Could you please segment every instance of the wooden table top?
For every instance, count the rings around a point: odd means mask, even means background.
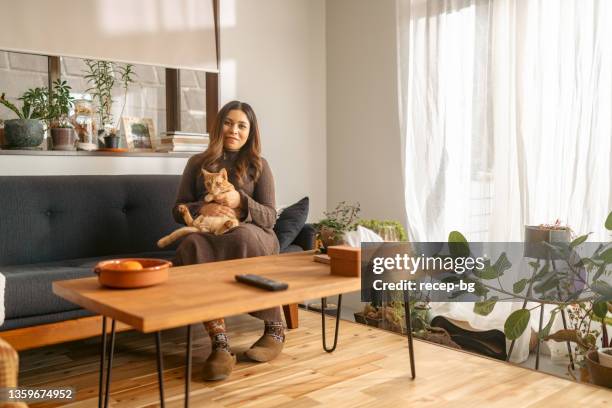
[[[118,320],[146,333],[190,324],[302,301],[306,299],[323,297],[360,290],[361,284],[359,277],[330,276],[329,265],[313,262],[313,251],[242,259],[170,268],[168,282],[152,287],[139,289],[111,289],[100,286],[96,277],[53,282],[53,292],[59,296],[93,312]],[[285,291],[271,292],[236,282],[233,276],[247,273],[260,275],[271,279],[288,283],[290,287]]]

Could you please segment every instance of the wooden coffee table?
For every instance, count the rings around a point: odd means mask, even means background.
[[[101,287],[96,277],[53,282],[53,290],[55,294],[103,317],[100,375],[99,406],[108,406],[116,321],[122,322],[144,333],[155,333],[161,406],[164,406],[163,367],[161,348],[161,330],[187,326],[186,374],[185,387],[185,406],[188,406],[191,372],[192,324],[230,316],[298,302],[312,298],[322,298],[322,305],[325,306],[327,296],[339,295],[333,346],[327,347],[325,336],[325,310],[322,314],[323,348],[330,353],[336,348],[341,304],[341,294],[360,290],[361,278],[330,275],[329,265],[313,262],[313,251],[296,253],[243,259],[170,268],[168,281],[157,286],[139,289],[112,289]],[[290,287],[285,291],[271,292],[236,282],[234,276],[248,273],[257,274],[271,279],[288,283]],[[107,317],[112,321],[105,387],[104,375],[107,346]],[[408,329],[408,338],[412,376],[415,376],[412,337]],[[410,321],[408,312],[406,322],[409,328]]]

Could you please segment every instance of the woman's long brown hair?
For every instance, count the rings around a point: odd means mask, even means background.
[[[224,151],[223,130],[223,124],[229,112],[233,110],[239,110],[245,113],[250,125],[250,129],[247,141],[238,153],[235,169],[235,174],[240,184],[246,181],[250,169],[252,169],[254,182],[258,180],[261,173],[262,167],[260,137],[257,119],[254,111],[248,103],[237,101],[231,101],[224,105],[217,114],[213,128],[210,136],[209,147],[204,153],[202,168],[215,172],[220,170],[219,166],[222,159]]]

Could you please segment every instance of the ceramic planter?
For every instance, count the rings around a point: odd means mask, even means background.
[[[589,373],[591,382],[596,385],[612,388],[612,368],[604,366],[600,362],[598,352],[597,350],[592,350],[587,353],[585,360],[587,364],[588,372]]]
[[[562,259],[544,243],[554,244],[555,243],[570,243],[570,230],[567,228],[555,228],[536,226],[525,226],[524,255],[526,257],[545,260],[550,259]]]
[[[55,150],[68,151],[76,149],[75,144],[77,140],[76,133],[73,128],[51,128],[51,135],[53,143],[53,149]]]
[[[11,149],[34,149],[40,146],[44,138],[44,126],[42,121],[35,119],[14,119],[5,121],[5,132],[6,148]]]
[[[106,135],[108,136],[104,136],[104,143],[106,148],[111,148],[115,149],[119,147],[119,142],[120,138],[118,136],[114,135]]]
[[[612,369],[612,347],[608,347],[608,348],[599,349],[598,352],[598,359],[600,364],[605,367]]]

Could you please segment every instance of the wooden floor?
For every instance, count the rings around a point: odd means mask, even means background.
[[[410,381],[408,352],[405,337],[349,322],[341,322],[338,349],[332,354],[325,353],[321,348],[320,315],[300,310],[300,328],[290,331],[282,356],[269,363],[254,363],[240,359],[231,377],[224,382],[208,383],[200,379],[201,366],[209,351],[209,341],[200,326],[195,332],[193,377],[191,402],[194,407],[222,407],[237,406],[264,407],[287,406],[294,408],[321,406],[328,407],[392,407],[405,406],[462,408],[467,407],[607,407],[612,406],[612,391],[575,383],[560,378],[419,341],[415,342],[417,377],[416,381]],[[99,340],[92,339],[21,352],[20,386],[71,386],[77,389],[77,399],[67,407],[97,407],[97,394],[99,355]],[[111,390],[111,407],[158,407],[158,396],[154,340],[153,336],[132,332],[118,334]],[[167,407],[180,407],[183,403],[185,330],[164,331],[163,338]],[[231,342],[236,353],[243,352],[261,334],[261,322],[249,316],[228,319]],[[31,407],[51,407],[59,404],[39,403]],[[328,330],[334,329],[330,318]]]

